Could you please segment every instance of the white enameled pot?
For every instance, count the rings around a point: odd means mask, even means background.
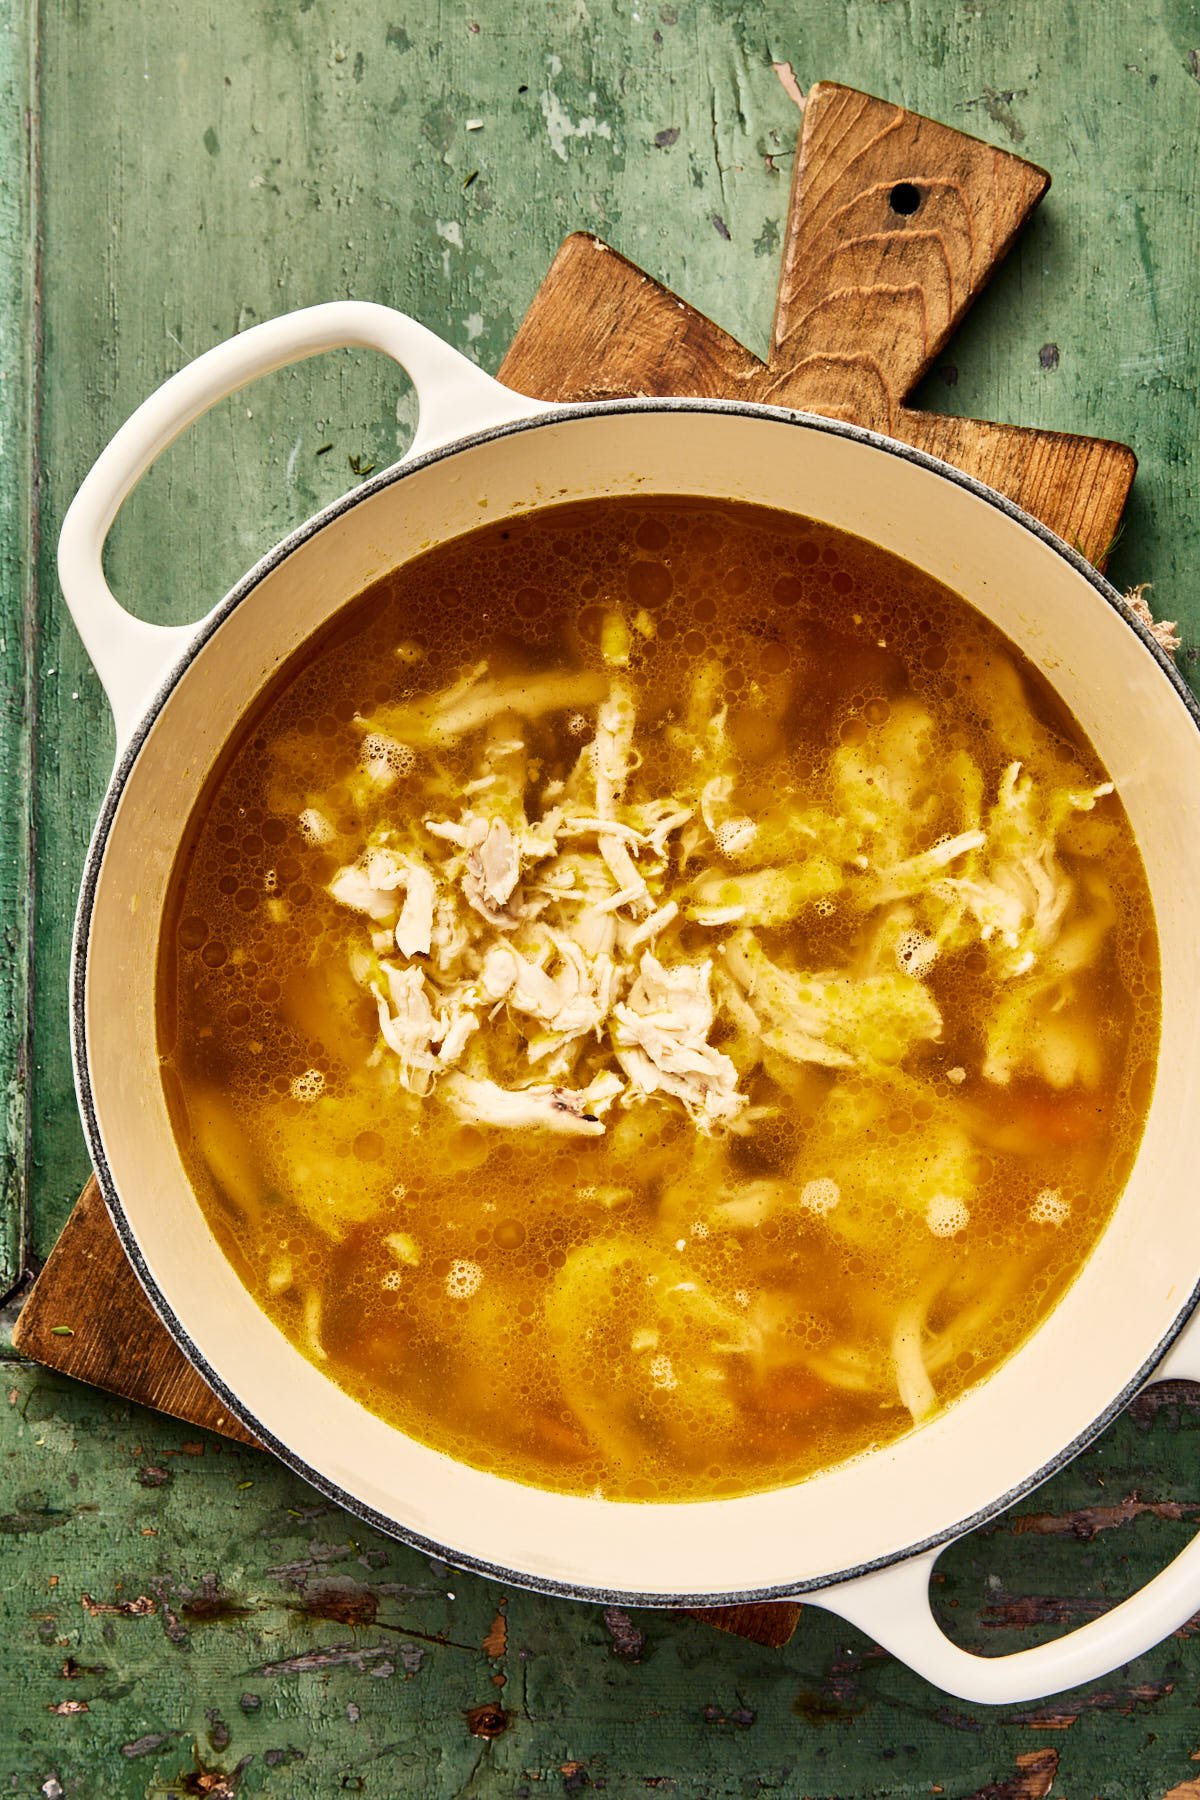
[[[941,1688],[977,1702],[1025,1701],[1097,1677],[1155,1644],[1200,1608],[1200,1538],[1133,1598],[1060,1641],[991,1660],[968,1655],[946,1640],[929,1610],[928,1583],[937,1549],[1026,1493],[1092,1438],[1147,1381],[1200,1373],[1200,1328],[1188,1324],[1200,1280],[1200,1209],[1191,1200],[1200,1151],[1200,940],[1194,914],[1200,887],[1200,711],[1172,666],[1104,580],[1067,546],[995,493],[926,456],[862,430],[771,407],[683,399],[552,406],[507,391],[414,321],[379,306],[345,301],[263,323],[205,354],[162,386],[119,431],[85,481],[62,527],[59,573],[70,610],[112,702],[120,748],[84,873],[73,957],[73,1042],[79,1100],[97,1173],[126,1250],[167,1328],[237,1418],[316,1487],[373,1523],[460,1566],[560,1595],[656,1606],[805,1597],[851,1621]],[[488,521],[571,499],[628,493],[732,497],[810,516],[883,545],[959,592],[997,624],[1053,682],[1114,776],[1146,862],[1160,937],[1165,991],[1159,1075],[1142,1147],[1122,1200],[1083,1273],[1028,1343],[976,1391],[906,1438],[794,1487],[748,1498],[679,1505],[625,1504],[555,1495],[478,1472],[408,1439],[348,1397],[291,1346],[246,1292],[211,1234],[185,1175],[164,1106],[156,1049],[155,968],[164,897],[183,827],[216,758],[261,687],[299,644],[379,576],[435,545]],[[198,625],[165,629],[131,618],[110,594],[101,565],[106,532],[134,483],[185,426],[257,375],[339,345],[380,349],[404,366],[418,390],[421,423],[409,455],[318,515],[269,553]]]

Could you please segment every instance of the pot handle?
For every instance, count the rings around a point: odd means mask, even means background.
[[[305,308],[259,324],[209,350],[167,380],[126,421],[93,465],[66,514],[59,539],[58,571],[68,608],[113,708],[119,747],[125,744],[166,675],[175,666],[205,621],[182,626],[154,626],[127,613],[111,594],[103,570],[103,546],[120,507],[147,469],[187,426],[256,377],[337,347],[378,349],[401,365],[412,379],[419,401],[419,425],[407,456],[419,455],[478,429],[529,418],[551,408],[508,390],[418,322],[381,304],[343,301]]]
[[[931,1613],[928,1584],[940,1550],[923,1553],[865,1576],[805,1595],[805,1602],[826,1608],[853,1624],[937,1687],[968,1702],[1001,1705],[1035,1701],[1099,1678],[1156,1646],[1200,1610],[1200,1538],[1198,1534],[1154,1579],[1109,1612],[1053,1642],[1003,1656],[982,1657],[960,1649],[947,1638]],[[1200,1380],[1200,1315],[1196,1313],[1153,1373],[1153,1382],[1169,1379]]]

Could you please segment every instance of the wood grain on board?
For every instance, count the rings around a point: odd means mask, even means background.
[[[86,1185],[23,1308],[14,1331],[14,1344],[23,1354],[125,1398],[249,1444],[257,1442],[227,1410],[167,1333],[128,1261],[94,1176]]]
[[[701,314],[595,237],[580,232],[565,240],[498,372],[505,384],[540,398],[582,400],[642,394],[723,397],[794,407],[868,426],[942,458],[1007,495],[1099,564],[1115,537],[1137,464],[1130,448],[1107,440],[920,412],[904,405],[1050,185],[1048,174],[1017,157],[855,90],[823,82],[809,90],[791,192],[769,359],[765,363]]]
[[[564,242],[498,372],[508,386],[541,398],[575,400],[642,394],[730,397],[798,408],[868,426],[943,458],[1004,493],[1099,563],[1117,532],[1136,464],[1129,448],[1103,440],[919,412],[905,404],[1049,185],[1045,172],[1009,153],[849,88],[823,82],[809,91],[791,194],[770,355],[765,363],[701,314],[593,236],[575,234]],[[22,1311],[13,1339],[22,1354],[85,1381],[244,1442],[254,1441],[227,1413],[163,1328],[129,1267],[94,1180],[88,1184]],[[797,1604],[712,1608],[697,1614],[720,1628],[771,1646],[788,1642],[801,1612]]]

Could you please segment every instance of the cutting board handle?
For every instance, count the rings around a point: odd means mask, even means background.
[[[819,83],[808,94],[790,196],[769,361],[788,403],[891,432],[907,395],[932,364],[1051,183],[1047,171],[958,131],[836,83]]]
[[[765,402],[847,420],[914,445],[998,490],[1100,566],[1115,535],[1137,462],[1129,448],[1112,441],[924,412],[906,399],[1005,255],[1050,182],[1045,170],[955,130],[853,89],[822,81],[808,90],[783,236],[784,248],[770,353],[767,362],[596,237],[578,232],[565,239],[501,366],[500,379],[524,393],[560,402],[635,395],[720,397]]]

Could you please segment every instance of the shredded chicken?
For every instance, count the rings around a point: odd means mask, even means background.
[[[431,1045],[441,1034],[421,972],[414,969],[399,969],[389,964],[382,964],[387,989],[373,983],[372,988],[377,1004],[380,1029],[385,1041],[399,1059],[403,1085],[414,1092],[426,1093],[439,1066]]]
[[[376,1001],[383,1044],[398,1060],[401,1085],[420,1094],[434,1090],[459,1114],[491,1123],[600,1134],[604,1111],[615,1101],[681,1104],[705,1131],[736,1118],[746,1107],[733,1063],[709,1041],[716,1022],[709,962],[687,957],[673,938],[666,963],[660,947],[682,922],[681,902],[667,894],[677,834],[703,814],[701,790],[730,797],[733,779],[699,770],[693,793],[626,799],[632,776],[640,766],[633,692],[623,677],[546,676],[521,683],[492,677],[481,663],[442,693],[390,710],[386,741],[415,754],[478,733],[478,773],[458,787],[463,802],[455,814],[427,817],[407,842],[385,832],[329,881],[329,895],[371,921],[373,958],[360,954],[353,967]],[[595,719],[569,776],[546,781],[539,810],[529,805],[535,767],[525,743],[530,723],[549,711],[568,710],[586,736],[591,707]],[[502,1015],[510,1020],[529,1072],[513,1082],[510,1053],[501,1083],[488,1049]],[[379,720],[371,731],[371,756],[382,755]],[[386,960],[392,942],[408,969]],[[725,805],[718,829],[738,820]],[[706,739],[725,747],[723,725]],[[625,653],[608,658],[613,669],[627,665]]]
[[[560,1086],[533,1085],[520,1089],[506,1089],[492,1081],[456,1074],[448,1077],[444,1085],[444,1097],[456,1113],[473,1123],[488,1124],[508,1129],[539,1127],[559,1133],[587,1136],[602,1136],[605,1127],[595,1108],[608,1105],[615,1094],[600,1089],[575,1090]]]
[[[925,1308],[918,1303],[910,1303],[900,1309],[895,1318],[892,1334],[891,1352],[900,1399],[911,1414],[914,1424],[920,1424],[937,1412],[938,1401],[923,1354],[922,1343]]]
[[[449,688],[427,697],[405,702],[380,714],[378,723],[393,740],[416,749],[449,744],[475,733],[506,712],[514,712],[528,720],[535,720],[554,712],[595,706],[608,690],[608,678],[597,672],[566,674],[555,672],[533,676],[489,677],[487,662],[479,662]]]
[[[444,798],[426,817],[377,829],[327,884],[331,898],[362,916],[366,943],[350,959],[355,981],[375,999],[383,1051],[396,1058],[400,1085],[483,1123],[601,1135],[611,1105],[682,1108],[702,1133],[752,1130],[764,1108],[750,1105],[743,1079],[761,1065],[786,1092],[802,1068],[884,1075],[942,1037],[942,1016],[925,980],[943,955],[979,945],[995,978],[1008,985],[987,1029],[981,1074],[995,1084],[1027,1066],[1056,1086],[1098,1080],[1100,1054],[1073,1025],[1074,975],[1097,957],[1113,916],[1111,902],[1065,871],[1058,835],[1112,790],[1070,783],[1071,768],[1027,733],[1022,752],[1061,779],[1047,783],[1017,761],[1005,768],[989,808],[981,769],[962,748],[939,757],[937,726],[916,700],[899,700],[871,735],[832,752],[833,812],[782,794],[778,806],[753,818],[740,787],[718,664],[701,664],[679,713],[657,727],[674,758],[673,792],[654,794],[644,774],[630,666],[636,640],[608,615],[601,650],[607,670],[514,677],[477,664],[444,690],[372,714],[361,763],[397,813],[391,785],[417,765],[424,799]],[[768,937],[808,914],[848,903],[865,918],[856,958],[847,969],[807,969]],[[573,764],[542,769],[538,721],[559,713],[579,745]],[[300,822],[310,840],[334,850],[352,842],[311,807]],[[452,780],[439,761],[445,747],[468,743],[474,771]]]
[[[612,1034],[618,1060],[637,1092],[648,1095],[660,1090],[680,1099],[698,1124],[734,1118],[746,1104],[746,1097],[737,1091],[737,1071],[730,1059],[707,1042],[715,1018],[710,989],[712,962],[664,968],[650,950],[642,954],[639,974],[627,1001],[614,1006]]]
[[[792,1061],[836,1068],[857,1064],[865,1068],[898,1064],[918,1042],[937,1040],[943,1025],[936,1002],[918,979],[900,971],[857,979],[834,971],[809,975],[782,969],[767,957],[751,933],[739,932],[723,946],[724,965],[740,993],[744,1019],[752,1021],[764,1043]]]
[[[405,899],[394,933],[397,948],[406,956],[429,955],[431,945],[436,888],[432,875],[423,864],[408,861],[405,870]]]
[[[508,906],[520,877],[520,858],[511,831],[502,819],[493,818],[471,844],[462,881],[463,892],[469,904],[489,922],[508,929],[517,922],[517,914]]]
[[[328,887],[331,897],[340,904],[365,914],[382,923],[396,916],[397,908],[392,884],[380,886],[373,881],[364,865],[357,863],[341,868]]]

